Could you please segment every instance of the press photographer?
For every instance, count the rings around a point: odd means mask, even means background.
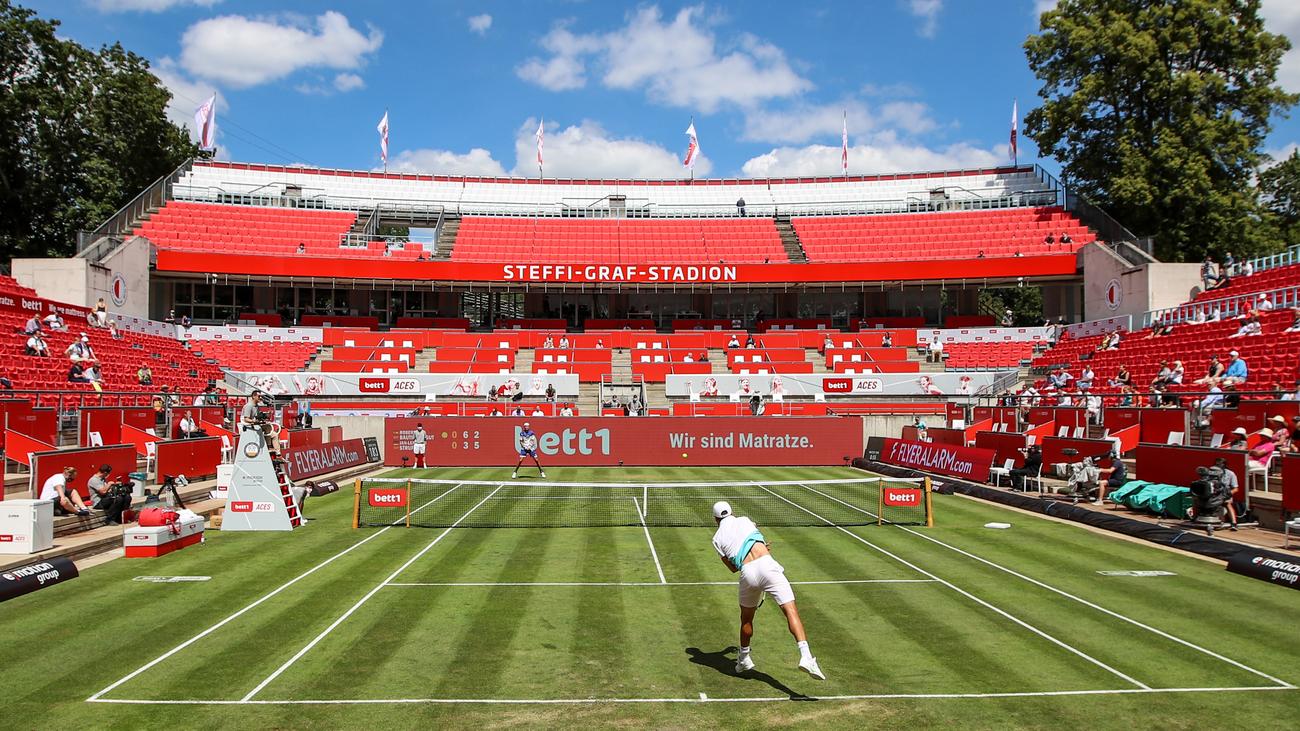
[[[96,473],[88,480],[87,485],[94,507],[105,512],[108,524],[113,525],[121,525],[123,512],[131,505],[133,483],[128,477],[120,476],[113,480],[108,479],[112,469],[111,465],[103,464]]]

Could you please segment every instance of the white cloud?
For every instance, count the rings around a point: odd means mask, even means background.
[[[342,73],[335,76],[333,83],[335,89],[341,92],[347,92],[364,88],[366,83],[359,75],[352,73]]]
[[[876,106],[868,105],[856,99],[821,105],[799,104],[783,110],[754,110],[746,114],[744,131],[741,136],[743,140],[779,143],[803,143],[818,137],[839,137],[847,111],[849,132],[852,137],[894,129],[903,135],[921,135],[937,129],[940,125],[931,116],[929,107],[921,102],[909,101],[891,101]]]
[[[554,91],[584,87],[589,63],[607,89],[643,90],[654,102],[711,113],[724,103],[751,106],[769,99],[790,97],[811,89],[813,85],[793,69],[781,49],[750,34],[740,34],[732,41],[721,44],[708,26],[701,7],[687,7],[666,21],[657,6],[649,6],[632,13],[623,27],[608,33],[576,34],[564,22],[555,26],[540,42],[550,57],[532,57],[516,69],[519,77]]]
[[[162,12],[178,6],[191,6],[210,7],[222,1],[220,0],[91,0],[91,4],[104,13],[123,12]]]
[[[311,20],[297,17],[278,19],[227,15],[201,21],[189,27],[181,38],[180,66],[193,75],[237,88],[253,86],[282,78],[300,69],[317,67],[352,71],[363,65],[368,55],[378,50],[383,41],[383,33],[371,26],[365,34],[352,27],[345,16],[335,11],[328,11]]]
[[[490,14],[481,14],[473,16],[468,19],[468,25],[471,31],[480,35],[485,35],[492,25],[493,19]]]
[[[1054,10],[1060,0],[1034,0],[1034,16],[1037,17],[1050,10]]]
[[[547,124],[545,145],[545,172],[548,177],[595,178],[599,177],[686,178],[690,172],[683,167],[678,153],[655,143],[633,138],[612,137],[599,123],[587,120],[579,124],[561,128],[559,124]],[[486,150],[477,148],[465,153],[434,149],[405,150],[390,159],[389,170],[442,174],[537,177],[535,133],[538,121],[530,117],[517,129],[514,141],[515,165],[509,171]],[[713,167],[707,158],[703,156],[695,164],[696,177],[707,175]],[[707,148],[707,138],[701,142]]]
[[[1007,162],[1006,145],[1000,145],[990,149],[977,148],[966,143],[959,143],[935,150],[919,144],[899,141],[894,135],[885,134],[867,143],[851,146],[849,153],[849,170],[851,174],[875,174],[905,171],[944,170],[992,166]],[[841,146],[810,145],[802,147],[780,147],[748,160],[742,167],[743,173],[749,177],[819,176],[840,174],[841,170]]]
[[[908,0],[909,9],[912,15],[916,16],[922,22],[917,31],[922,37],[932,38],[936,35],[937,29],[938,17],[943,5],[943,0]]]
[[[1286,36],[1291,42],[1293,48],[1284,55],[1278,73],[1278,83],[1285,90],[1293,93],[1300,92],[1300,4],[1292,0],[1263,0],[1260,11],[1268,31]]]
[[[1278,148],[1265,149],[1265,153],[1272,159],[1264,167],[1270,167],[1287,159],[1300,147],[1294,140]]]
[[[558,125],[547,127],[545,142],[546,176],[551,177],[575,177],[584,178],[607,177],[663,178],[686,178],[690,173],[681,163],[679,152],[668,149],[658,144],[634,138],[619,138],[611,136],[600,124],[588,119],[579,124],[560,129]],[[524,176],[537,175],[535,133],[538,120],[528,119],[518,130],[515,141],[516,164],[512,174]],[[695,165],[695,177],[705,176],[712,170],[712,163],[702,155]],[[701,148],[708,150],[708,138],[702,137]],[[680,146],[685,150],[686,138],[683,133]]]
[[[490,151],[480,148],[474,148],[465,154],[445,150],[429,149],[405,150],[390,158],[388,170],[401,172],[480,176],[506,176],[503,166],[492,157]]]
[[[220,127],[220,117],[226,113],[228,108],[225,98],[210,84],[191,79],[178,67],[174,60],[165,57],[158,62],[151,65],[151,70],[154,74],[172,94],[172,98],[168,105],[166,112],[169,120],[190,130],[192,139],[196,139],[194,135],[194,111],[211,96],[217,95],[218,130]]]

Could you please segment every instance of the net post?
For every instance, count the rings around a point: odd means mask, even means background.
[[[412,483],[409,478],[406,482],[406,515],[405,524],[408,529],[411,523],[411,504],[412,500],[411,487]]]
[[[877,522],[877,526],[883,526],[883,519],[884,505],[883,498],[885,487],[884,477],[880,477],[878,481],[877,498],[878,496],[878,508],[876,512]]]
[[[934,521],[931,496],[932,492],[932,485],[931,478],[927,475],[923,479],[926,520],[925,527],[933,527]]]
[[[359,528],[359,517],[361,490],[361,479],[357,478],[354,482],[354,505],[352,526],[354,530]]]

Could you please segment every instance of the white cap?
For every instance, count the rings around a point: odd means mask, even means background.
[[[525,428],[529,428],[530,424],[530,423],[526,421],[526,422],[523,423],[523,427]]]
[[[1238,357],[1238,351],[1235,350],[1231,350],[1229,354],[1230,357]]]
[[[720,519],[732,515],[732,509],[728,502],[724,501],[718,501],[713,506],[713,515],[716,519]]]

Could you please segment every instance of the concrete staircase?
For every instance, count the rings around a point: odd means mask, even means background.
[[[313,358],[305,370],[307,372],[320,372],[322,369],[321,363],[327,360],[331,360],[333,356],[333,346],[322,346],[319,352]]]
[[[631,384],[633,381],[631,351],[628,349],[615,349],[612,354],[611,365],[611,382],[618,384]]]
[[[799,263],[806,263],[808,260],[799,238],[793,226],[789,215],[778,215],[775,219],[775,224],[790,262]]]
[[[450,260],[461,220],[457,217],[446,217],[437,237],[432,255],[432,260]]]

